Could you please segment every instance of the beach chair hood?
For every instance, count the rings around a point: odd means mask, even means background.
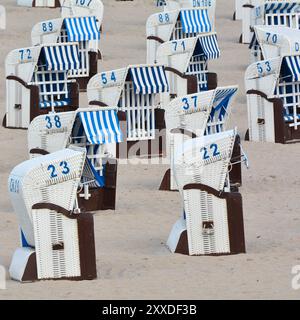
[[[117,106],[119,102],[121,94],[124,88],[125,81],[129,80],[133,82],[134,88],[136,94],[155,94],[169,91],[169,86],[164,66],[160,65],[131,65],[126,68],[104,72],[98,74],[91,78],[88,84],[87,91],[89,102],[98,101],[106,105],[113,105]]]

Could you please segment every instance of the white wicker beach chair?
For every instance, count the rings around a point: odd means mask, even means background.
[[[75,78],[79,85],[81,91],[86,90],[87,83],[91,77],[97,74],[98,60],[101,56],[99,49],[100,31],[100,23],[96,16],[75,16],[70,17],[54,19],[40,22],[33,27],[31,35],[33,46],[51,43],[72,43],[78,45],[80,63],[80,67],[75,70],[71,70],[67,73],[69,78]]]
[[[82,147],[87,150],[87,158],[78,194],[79,198],[79,208],[89,211],[93,211],[115,209],[116,197],[117,166],[116,153],[116,143],[122,142],[122,135],[117,114],[117,108],[107,107],[91,107],[89,108],[80,108],[75,111],[38,116],[31,122],[28,132],[28,147],[31,158],[50,153],[72,146]]]
[[[148,18],[146,26],[147,38],[147,63],[151,64],[156,63],[157,57],[157,50],[161,43],[174,40],[179,40],[197,36],[202,33],[206,33],[213,32],[215,28],[214,23],[214,4],[211,8],[207,7],[201,7],[193,8],[189,7],[182,9],[161,12],[152,15]]]
[[[249,1],[245,0],[235,0],[235,11],[233,16],[233,20],[242,20],[243,18],[243,5],[247,3]]]
[[[6,10],[4,6],[0,5],[0,30],[5,30],[6,28]]]
[[[182,145],[182,141],[196,137],[222,132],[226,130],[226,126],[231,112],[232,101],[238,89],[238,86],[229,86],[227,87],[222,87],[212,90],[196,94],[189,95],[174,99],[169,105],[165,107],[165,117],[167,133],[167,150],[171,165],[173,162],[174,153],[178,145]],[[171,167],[165,174],[159,190],[178,190],[175,181],[173,168]],[[231,180],[232,184],[237,184],[241,185],[241,165],[237,163],[231,173]],[[236,142],[233,158],[233,162],[238,162],[243,157],[239,139]]]
[[[241,195],[237,192],[230,192],[228,177],[228,169],[236,137],[236,133],[232,130],[199,138],[190,139],[177,149],[174,159],[174,166],[176,182],[183,200],[184,215],[174,226],[167,242],[168,246],[172,252],[193,255],[214,255],[235,254],[245,252],[242,200]]]
[[[61,14],[62,18],[76,17],[80,17],[87,16],[96,17],[97,22],[101,27],[102,25],[103,18],[104,14],[104,8],[103,4],[101,0],[79,0],[81,1],[75,0],[61,0]]]
[[[111,106],[118,106],[119,110],[119,117],[123,124],[124,138],[125,144],[119,144],[117,153],[119,158],[128,157],[130,148],[139,143],[140,149],[140,155],[162,155],[163,148],[160,136],[157,136],[156,130],[164,129],[164,110],[160,108],[161,94],[169,91],[169,87],[165,72],[164,66],[158,65],[136,65],[125,68],[99,73],[89,81],[87,89],[88,98],[90,105]],[[151,146],[160,145],[158,150],[152,150]]]
[[[249,43],[253,42],[253,27],[256,25],[270,25],[283,26],[295,28],[299,29],[300,1],[298,0],[279,0],[275,1],[271,0],[253,0],[248,4],[244,4],[243,21],[243,26],[242,43]]]
[[[6,73],[6,114],[3,123],[5,127],[23,128],[27,128],[29,124],[37,115],[44,114],[55,111],[60,112],[77,109],[79,92],[76,80],[68,78],[68,73],[72,70],[80,70],[79,51],[78,44],[68,43],[63,44],[55,44],[43,45],[13,50],[7,56],[5,61]]]
[[[21,6],[36,7],[43,7],[52,8],[56,8],[61,6],[61,1],[59,0],[17,0],[17,4]]]
[[[89,280],[97,277],[93,223],[93,216],[89,213],[81,213],[77,208],[76,197],[85,161],[86,151],[80,147],[76,149],[65,149],[51,154],[26,161],[14,168],[9,177],[8,188],[14,210],[18,217],[22,233],[22,247],[15,250],[9,272],[12,278],[22,282],[49,279]]]
[[[214,59],[219,59],[220,53],[216,33],[209,33],[205,34],[202,34],[194,38],[190,38],[182,40],[176,40],[163,43],[158,49],[157,54],[157,62],[165,65],[170,86],[170,94],[168,99],[197,92],[215,89],[217,86],[217,75],[208,71],[208,61]]]
[[[262,59],[260,60],[266,59],[277,58],[275,57],[297,54],[300,52],[300,30],[293,28],[281,26],[254,26],[255,40],[259,47],[261,53]]]
[[[293,55],[284,56],[260,61],[249,66],[246,72],[245,81],[247,94],[249,133],[249,136],[245,137],[253,141],[285,143],[299,139],[300,113],[299,103],[300,95],[300,56],[293,51]]]

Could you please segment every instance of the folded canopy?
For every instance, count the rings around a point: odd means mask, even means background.
[[[84,132],[89,143],[94,145],[101,144],[122,142],[122,135],[118,118],[116,110],[98,110],[100,111],[95,111],[79,112],[79,118],[81,122],[82,126],[81,128]],[[81,130],[79,129],[78,132]]]
[[[287,56],[283,58],[283,62],[282,67],[283,72],[282,76],[285,77],[291,77],[291,80],[294,81],[300,81],[300,56]]]
[[[182,23],[183,32],[188,34],[189,33],[199,33],[210,32],[212,31],[212,27],[209,18],[207,9],[194,9],[190,10],[182,10],[180,14],[181,23]]]
[[[205,57],[207,60],[218,59],[220,56],[220,50],[219,48],[216,34],[212,34],[214,35],[202,36],[204,37],[199,37],[200,51],[202,51],[201,53],[205,55]]]
[[[168,81],[166,77],[165,70],[163,66],[144,66],[142,67],[134,67],[130,68],[130,74],[132,78],[134,85],[135,93],[137,94],[141,93],[144,94],[148,94],[165,92],[169,91]]]
[[[84,17],[76,17],[66,18],[65,20],[65,24],[67,32],[68,40],[70,42],[76,42],[94,40],[99,40],[100,38],[100,32],[98,27],[97,24],[96,18],[93,16],[86,16]]]
[[[299,4],[296,2],[279,2],[275,3],[266,3],[265,6],[265,13],[268,14],[285,13],[289,13],[294,12],[297,8],[298,10]]]
[[[42,46],[41,56],[43,61],[41,63],[46,65],[46,69],[50,71],[50,70],[55,71],[62,71],[75,70],[80,68],[79,54],[78,45],[66,45],[56,44],[58,45],[46,46]]]

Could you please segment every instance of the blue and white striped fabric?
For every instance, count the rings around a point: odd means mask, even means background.
[[[105,186],[105,181],[104,176],[99,173],[94,167],[91,162],[87,157],[85,163],[83,170],[82,177],[81,179],[82,183],[87,184],[90,186],[88,187],[96,188],[100,187],[100,188]]]
[[[53,103],[50,101],[44,101],[39,103],[40,108],[43,109],[53,107],[60,107],[67,106],[69,103],[69,101],[54,101]]]
[[[88,16],[84,17],[78,17],[66,18],[65,20],[65,24],[67,31],[68,41],[71,42],[76,42],[94,40],[100,40],[100,33],[99,29],[97,25],[96,17],[92,16]]]
[[[300,81],[300,56],[285,56],[284,59],[283,64],[287,64],[286,65],[288,69],[286,70],[287,74],[282,76],[288,76],[292,77],[292,81]]]
[[[190,10],[182,10],[180,14],[180,17],[183,29],[183,32],[187,34],[192,33],[199,33],[210,32],[212,31],[212,27],[209,18],[207,9],[194,9]]]
[[[285,13],[289,13],[294,12],[297,7],[299,7],[299,4],[295,3],[288,3],[284,2],[280,3],[276,2],[278,3],[269,3],[265,4],[265,13],[268,14]]]
[[[217,36],[215,35],[208,35],[210,36],[201,37],[199,38],[200,44],[202,48],[204,54],[207,60],[218,59],[220,56],[220,50],[218,45]]]
[[[60,45],[46,46],[42,47],[42,55],[45,60],[46,69],[50,71],[61,71],[76,70],[80,68],[79,53],[78,45]]]
[[[295,116],[293,115],[285,115],[284,118],[285,122],[293,122],[295,120]],[[296,120],[300,120],[300,114],[297,114],[296,116]]]
[[[136,94],[142,93],[143,94],[147,94],[160,93],[169,91],[169,86],[164,67],[162,66],[146,66],[144,67],[134,67],[130,68],[130,72],[134,85],[134,89]]]
[[[228,106],[233,96],[234,96],[238,89],[236,88],[227,88],[225,89],[216,89],[215,97],[214,98],[213,105],[209,119],[206,131],[206,135],[211,133],[210,127],[210,123],[220,123],[216,125],[216,132],[222,132],[223,130],[223,126],[225,117],[228,115]]]
[[[116,110],[98,110],[100,111],[95,111],[79,112],[79,117],[83,126],[84,131],[86,136],[89,143],[94,145],[101,144],[122,142],[122,135],[118,118]]]

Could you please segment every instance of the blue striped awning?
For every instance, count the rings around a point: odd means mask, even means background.
[[[58,71],[76,70],[80,68],[79,53],[78,45],[55,45],[51,46],[46,46],[42,47],[41,54],[45,61],[41,62],[46,65],[47,70]]]
[[[223,121],[223,120],[228,113],[228,106],[231,100],[236,93],[238,89],[236,88],[225,88],[223,89],[219,88],[221,89],[216,89],[216,91],[210,116],[208,122],[207,134],[210,134],[210,131],[209,122],[214,121]],[[221,132],[223,129],[223,125],[221,124],[216,126],[217,132]]]
[[[199,37],[199,41],[204,54],[207,60],[216,59],[218,59],[220,56],[220,50],[218,44],[217,37],[214,33],[214,35],[211,35],[203,37]]]
[[[86,136],[89,143],[94,145],[101,144],[122,142],[122,135],[118,118],[116,110],[99,110],[96,111],[79,112],[79,117],[83,126],[84,131]]]
[[[92,16],[86,16],[84,17],[75,17],[67,18],[64,20],[67,31],[68,41],[71,42],[76,42],[94,40],[100,40],[100,33],[99,29],[97,25],[96,17]]]
[[[283,58],[283,66],[284,74],[281,76],[286,77],[291,77],[292,79],[292,81],[300,81],[300,56],[287,56]]]
[[[169,86],[164,67],[162,66],[146,66],[142,67],[134,67],[130,68],[130,72],[134,86],[135,93],[138,94],[140,93],[145,94],[160,93],[169,91]]]
[[[183,32],[188,34],[191,33],[199,33],[210,32],[212,31],[212,27],[209,18],[207,9],[194,9],[190,10],[182,10],[180,14],[180,17],[183,29]]]
[[[288,2],[290,3],[284,2],[279,2],[275,3],[266,3],[265,6],[265,13],[267,14],[286,13],[290,13],[295,11],[299,6],[299,4],[295,2]]]

